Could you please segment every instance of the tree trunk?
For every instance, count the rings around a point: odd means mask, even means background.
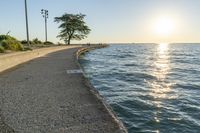
[[[71,38],[69,38],[67,44],[70,45]]]
[[[73,34],[74,33],[70,34],[68,39],[67,42],[68,40],[67,44],[70,45],[71,39],[73,35]]]
[[[69,35],[68,33],[69,37],[68,40],[68,44],[69,46],[74,33],[74,29]]]

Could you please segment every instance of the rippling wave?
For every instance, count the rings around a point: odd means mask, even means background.
[[[111,45],[107,48],[95,50],[85,54],[80,60],[81,63],[87,76],[95,87],[111,106],[127,128],[130,133],[183,133],[200,133],[200,44],[135,44],[133,45]]]

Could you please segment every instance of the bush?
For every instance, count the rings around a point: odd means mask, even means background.
[[[10,39],[6,40],[3,40],[1,43],[3,47],[7,50],[17,51],[21,51],[24,50],[23,46],[20,42],[15,39],[16,40]]]
[[[48,41],[43,43],[45,44],[43,45],[53,45],[55,43]]]
[[[42,44],[42,40],[41,42],[38,38],[36,38],[32,40],[32,43],[35,44]]]
[[[43,42],[36,38],[31,41],[29,41],[30,44],[34,46],[35,45],[39,45],[43,44]],[[22,40],[21,43],[22,44],[27,46],[28,45],[26,40]]]
[[[7,35],[0,35],[1,52],[4,52],[4,50],[9,50],[18,51],[23,50],[23,45],[15,38],[11,36]]]
[[[26,40],[22,40],[21,43],[21,44],[26,45],[27,45],[27,41]]]
[[[0,53],[4,53],[5,51],[4,47],[0,45]]]
[[[17,40],[17,39],[8,35],[0,35],[0,42],[2,42],[4,40]]]
[[[26,40],[22,40],[20,43],[26,46],[28,46],[28,44]],[[34,44],[32,41],[29,41],[29,42],[31,45]]]

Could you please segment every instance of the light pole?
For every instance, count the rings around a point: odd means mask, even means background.
[[[41,8],[41,13],[45,20],[45,40],[47,43],[47,21],[49,14],[48,15],[48,10],[42,9]]]
[[[27,43],[30,48],[29,36],[29,32],[28,23],[28,19],[27,6],[27,1],[26,0],[24,1],[25,3],[25,13],[26,23],[26,27],[27,39]]]

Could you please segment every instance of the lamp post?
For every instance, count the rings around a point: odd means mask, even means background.
[[[24,1],[25,3],[25,13],[26,23],[26,27],[27,39],[27,43],[30,48],[29,36],[29,32],[28,23],[28,19],[27,6],[27,1],[26,0]]]
[[[49,14],[48,15],[48,10],[42,9],[41,8],[41,13],[45,20],[45,40],[47,43],[47,21]]]

